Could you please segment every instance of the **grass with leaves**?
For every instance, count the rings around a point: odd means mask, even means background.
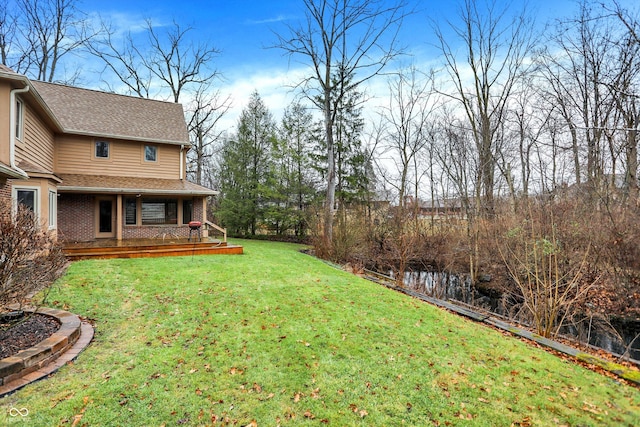
[[[32,384],[0,400],[0,425],[82,426],[329,425],[341,426],[452,425],[508,426],[513,425],[636,425],[640,417],[640,391],[566,361],[495,331],[331,267],[298,251],[300,246],[268,242],[240,241],[246,248],[243,256],[206,256],[120,260],[76,261],[57,283],[50,297],[51,305],[93,319],[96,329],[95,339],[73,364],[64,367],[50,378]],[[11,417],[10,408],[27,408],[28,417]]]

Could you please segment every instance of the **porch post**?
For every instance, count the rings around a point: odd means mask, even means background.
[[[123,208],[122,195],[118,193],[116,204],[116,237],[117,241],[121,241],[123,237]]]
[[[202,198],[202,220],[203,228],[202,226],[203,237],[207,238],[208,236],[208,228],[204,226],[206,224],[207,218],[207,197],[205,196],[203,197]]]

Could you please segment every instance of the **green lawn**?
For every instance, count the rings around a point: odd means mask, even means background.
[[[333,268],[298,251],[298,246],[278,243],[243,241],[245,255],[183,257],[179,258],[83,261],[74,263],[52,292],[49,304],[94,320],[96,328],[95,340],[76,360],[53,375],[0,400],[0,425],[67,426],[286,425],[382,426],[479,425],[493,426],[556,425],[630,426],[640,424],[640,391],[556,357],[500,333]],[[11,407],[29,409],[27,418],[9,416]]]

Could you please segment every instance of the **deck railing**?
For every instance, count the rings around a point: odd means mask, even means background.
[[[222,233],[223,235],[223,242],[227,243],[227,229],[219,226],[207,220],[207,221],[204,222],[204,224],[207,228],[211,228],[216,230]]]

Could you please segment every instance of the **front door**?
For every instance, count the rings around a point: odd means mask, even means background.
[[[116,207],[115,198],[111,197],[97,197],[96,212],[96,238],[115,238],[116,234]]]

